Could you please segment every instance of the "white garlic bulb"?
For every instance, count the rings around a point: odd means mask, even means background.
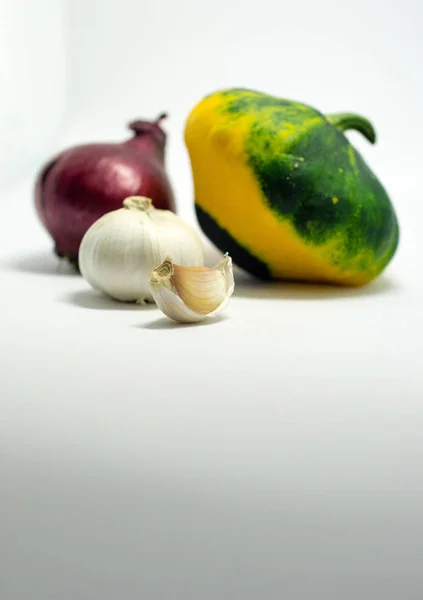
[[[168,258],[158,267],[153,271],[150,282],[153,296],[159,309],[171,319],[184,323],[191,323],[200,321],[208,317],[214,317],[227,305],[234,290],[234,281],[231,257],[227,253],[214,268],[187,266],[181,266],[173,263],[172,259]]]
[[[123,203],[123,208],[105,214],[88,229],[82,240],[79,252],[79,264],[82,275],[94,288],[116,299],[123,301],[153,301],[149,282],[152,270],[156,268],[168,254],[173,255],[179,264],[202,266],[204,262],[204,253],[201,240],[197,232],[192,227],[171,211],[155,209],[150,199],[136,196],[126,198]]]

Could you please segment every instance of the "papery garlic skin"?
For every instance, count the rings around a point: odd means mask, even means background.
[[[118,300],[128,302],[133,301],[144,302],[153,301],[149,280],[152,272],[170,252],[175,257],[179,264],[200,266],[204,264],[204,252],[201,240],[197,232],[192,227],[171,211],[155,209],[148,198],[138,197],[129,197],[124,200],[123,208],[107,213],[95,222],[88,230],[82,240],[79,252],[79,264],[82,275],[94,288]]]
[[[152,273],[150,284],[154,300],[161,311],[170,318],[181,323],[192,323],[216,316],[226,307],[234,290],[234,281],[232,265],[232,260],[228,254],[213,268],[199,267],[187,267],[175,264],[169,257],[158,267]]]

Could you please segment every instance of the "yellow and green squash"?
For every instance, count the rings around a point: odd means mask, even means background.
[[[186,123],[185,138],[192,166],[197,217],[204,232],[222,251],[229,252],[237,265],[263,279],[288,279],[356,285],[366,284],[381,273],[393,256],[397,247],[399,234],[397,218],[385,189],[342,132],[348,129],[359,130],[370,142],[375,143],[375,132],[370,122],[361,116],[347,113],[326,116],[306,105],[245,89],[229,89],[207,96],[191,112]]]

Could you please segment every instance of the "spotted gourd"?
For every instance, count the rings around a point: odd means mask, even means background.
[[[192,167],[197,217],[204,232],[222,251],[229,252],[237,265],[263,279],[287,279],[355,285],[366,284],[380,274],[390,261],[398,246],[399,230],[394,209],[385,189],[344,134],[347,129],[356,129],[374,144],[376,136],[371,123],[363,117],[348,113],[325,116],[310,106],[246,89],[229,89],[208,95],[194,107],[186,122],[185,137]]]

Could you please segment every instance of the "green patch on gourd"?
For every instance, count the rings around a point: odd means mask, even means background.
[[[253,122],[245,139],[244,148],[248,162],[260,185],[265,200],[277,218],[288,220],[306,243],[319,246],[333,242],[331,262],[344,269],[357,268],[364,271],[375,268],[381,270],[394,254],[398,241],[398,225],[389,197],[381,184],[341,131],[333,124],[337,119],[326,118],[316,110],[305,105],[245,90],[231,90],[222,109],[230,119],[253,115]],[[369,121],[358,116],[345,114],[343,130],[353,127],[358,129],[371,141],[375,141],[375,133]]]

